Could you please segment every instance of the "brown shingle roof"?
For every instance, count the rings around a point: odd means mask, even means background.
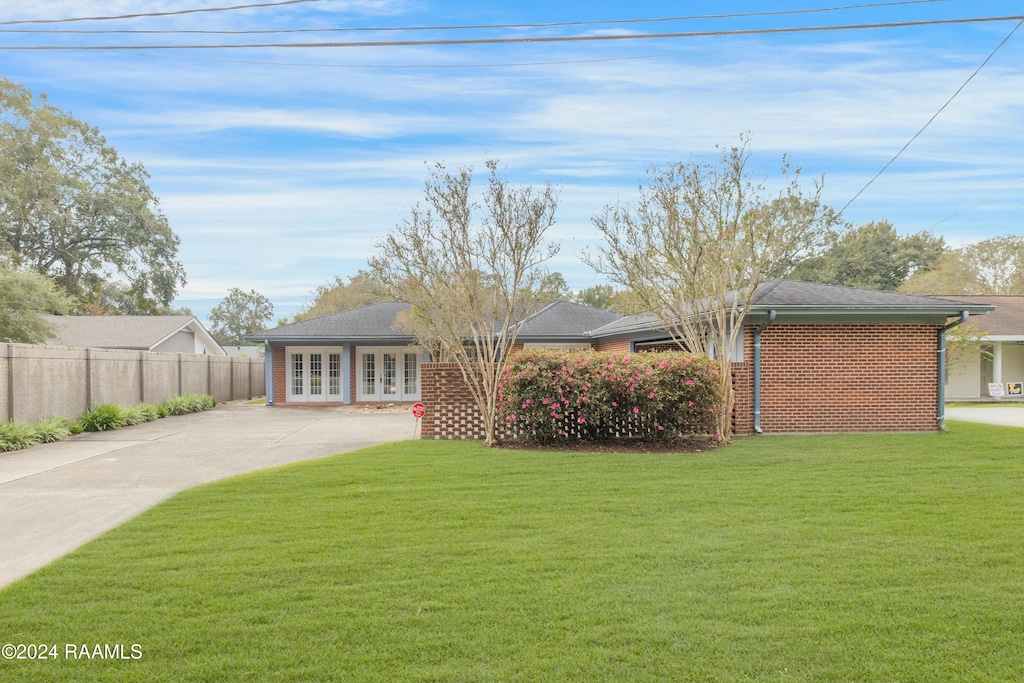
[[[993,305],[995,309],[983,317],[978,319],[978,327],[989,335],[997,335],[1024,336],[1024,296],[962,295],[951,295],[943,298],[953,299],[974,304],[982,304]]]

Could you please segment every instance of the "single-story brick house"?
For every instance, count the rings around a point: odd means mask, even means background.
[[[944,375],[940,361],[946,330],[973,315],[986,314],[993,306],[980,303],[778,279],[760,285],[752,301],[734,353],[735,432],[920,431],[939,429],[943,418]],[[270,329],[246,339],[266,343],[268,404],[286,405],[374,403],[423,400],[428,405],[422,435],[450,437],[477,436],[466,393],[458,390],[458,370],[453,364],[433,363],[408,335],[395,328],[396,317],[408,304],[382,303]],[[516,342],[526,348],[584,349],[635,352],[662,350],[675,343],[654,316],[625,316],[568,302],[554,302],[523,323]]]
[[[993,310],[978,322],[981,343],[978,349],[961,357],[950,367],[946,395],[950,400],[990,400],[989,384],[1001,385],[1005,397],[1019,400],[1023,397],[1015,392],[1024,386],[1024,296],[1003,296],[973,295],[951,297],[965,302],[994,306]]]

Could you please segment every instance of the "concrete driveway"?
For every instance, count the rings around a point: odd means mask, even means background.
[[[958,407],[946,409],[945,415],[947,419],[1024,428],[1024,405],[1014,405],[1012,406]]]
[[[363,412],[345,408],[292,408],[231,404],[196,414],[172,417],[115,431],[80,435],[66,441],[0,454],[0,587],[21,578],[183,489],[233,475],[413,437],[416,422],[409,412]]]

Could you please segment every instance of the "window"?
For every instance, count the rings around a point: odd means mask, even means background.
[[[592,350],[591,343],[583,343],[524,343],[524,349],[557,350],[575,351],[576,350]]]

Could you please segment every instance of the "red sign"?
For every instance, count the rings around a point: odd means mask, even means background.
[[[422,402],[418,402],[413,405],[412,410],[413,415],[417,419],[424,417],[425,413],[425,407]]]

